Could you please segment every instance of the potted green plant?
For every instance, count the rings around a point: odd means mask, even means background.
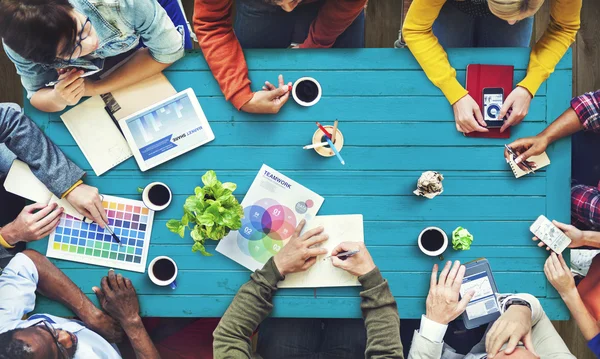
[[[183,207],[184,213],[181,220],[171,219],[165,224],[170,231],[178,234],[183,239],[187,227],[190,231],[190,235],[194,241],[192,252],[199,252],[207,257],[213,255],[205,250],[205,239],[217,241],[223,238],[232,230],[238,230],[241,226],[241,220],[244,215],[243,208],[233,194],[238,185],[230,182],[222,183],[218,181],[215,171],[209,170],[202,177],[203,187],[196,187],[193,195],[187,198]]]

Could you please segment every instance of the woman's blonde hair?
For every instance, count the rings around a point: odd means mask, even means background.
[[[545,0],[488,0],[488,4],[489,8],[492,13],[500,18],[505,19],[511,19],[517,17],[522,14],[528,12],[532,11],[533,13],[537,12],[542,5]]]

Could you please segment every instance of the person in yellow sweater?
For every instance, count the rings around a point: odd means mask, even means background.
[[[487,132],[486,125],[478,105],[456,78],[456,71],[450,64],[444,47],[528,47],[531,39],[534,14],[543,6],[544,0],[414,0],[407,14],[402,31],[404,41],[429,78],[443,93],[453,107],[457,130],[461,132]],[[508,117],[500,131],[520,123],[527,114],[531,100],[540,86],[550,75],[573,41],[580,26],[580,15],[582,0],[548,0],[550,4],[550,23],[540,40],[533,46],[526,76],[506,98],[499,114],[500,118]]]

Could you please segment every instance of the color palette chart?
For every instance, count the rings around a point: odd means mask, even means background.
[[[47,257],[138,272],[145,272],[154,215],[154,211],[150,210],[140,201],[105,195],[103,195],[103,206],[106,210],[109,224],[122,243],[117,243],[108,232],[95,223],[87,223],[66,214],[62,215],[59,225],[50,236],[47,251]]]

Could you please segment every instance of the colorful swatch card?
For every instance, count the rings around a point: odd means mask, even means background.
[[[140,201],[105,195],[103,195],[103,206],[107,211],[108,223],[120,240],[121,244],[117,243],[110,234],[95,223],[86,223],[67,214],[63,214],[57,227],[50,236],[47,251],[47,257],[60,259],[118,269],[128,270],[143,273],[145,271],[151,235],[154,212],[148,208]]]
[[[253,271],[259,269],[288,242],[299,222],[303,219],[309,221],[315,217],[323,203],[324,198],[268,166],[263,164],[241,204],[244,208],[244,217],[239,231],[232,231],[218,243],[216,250],[240,264]]]

